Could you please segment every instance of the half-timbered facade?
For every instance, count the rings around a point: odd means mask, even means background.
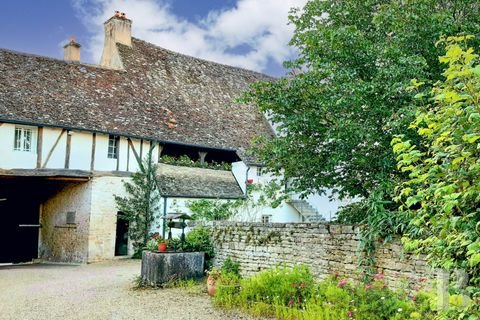
[[[26,261],[35,258],[54,261],[83,263],[107,259],[126,252],[126,222],[119,221],[113,195],[124,195],[122,180],[138,169],[138,164],[151,149],[156,162],[162,154],[173,156],[187,155],[194,160],[234,163],[242,160],[252,138],[258,135],[274,136],[264,116],[251,106],[234,104],[233,100],[251,83],[267,77],[257,73],[175,53],[131,37],[131,21],[121,16],[114,16],[105,23],[105,45],[100,66],[80,63],[80,45],[73,40],[65,46],[65,60],[60,60],[0,49],[0,240],[4,245],[0,251],[0,263]],[[230,183],[235,197],[243,196],[240,183],[230,171],[222,180]]]

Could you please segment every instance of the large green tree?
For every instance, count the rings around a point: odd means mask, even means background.
[[[302,10],[292,10],[290,20],[296,29],[290,44],[298,49],[298,59],[285,63],[291,70],[291,74],[285,78],[269,82],[256,83],[242,98],[242,102],[256,104],[278,126],[279,138],[271,141],[259,140],[257,151],[260,158],[274,172],[292,179],[292,188],[305,193],[334,189],[341,196],[368,198],[380,188],[390,188],[396,174],[395,161],[390,145],[391,138],[398,133],[403,133],[415,140],[416,133],[406,131],[414,115],[412,97],[405,89],[414,77],[433,82],[441,78],[441,67],[438,60],[441,50],[433,45],[442,36],[462,33],[479,34],[480,28],[479,2],[472,0],[390,0],[310,0]],[[390,194],[384,191],[381,196]]]

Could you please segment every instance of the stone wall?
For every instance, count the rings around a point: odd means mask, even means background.
[[[359,230],[357,226],[323,224],[319,223],[276,223],[270,224],[252,223],[215,222],[207,224],[214,242],[216,251],[215,265],[221,265],[225,259],[229,257],[240,263],[243,275],[248,275],[281,264],[288,266],[299,264],[307,264],[318,279],[324,279],[331,275],[337,274],[350,278],[356,278],[361,277],[358,266],[358,258]],[[398,287],[405,284],[416,285],[423,283],[424,279],[432,275],[423,258],[403,253],[401,243],[395,241],[387,245],[380,245],[376,255],[377,260],[376,272],[384,274],[385,281],[392,287]]]
[[[92,262],[113,259],[115,255],[116,226],[117,220],[117,206],[113,195],[124,196],[128,195],[124,189],[122,181],[131,179],[126,177],[104,176],[99,176],[92,179],[92,195],[91,204],[90,227],[88,238],[89,239],[88,258],[88,262]]]
[[[90,212],[91,196],[91,182],[82,183],[68,184],[60,191],[41,205],[41,211],[40,220],[42,227],[40,230],[39,247],[39,258],[47,261],[77,263],[86,263],[88,259],[88,239]],[[67,213],[74,213],[74,220],[72,224],[67,224]]]

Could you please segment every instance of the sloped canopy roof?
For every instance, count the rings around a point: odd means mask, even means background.
[[[232,172],[228,171],[198,168],[184,167],[163,164],[159,164],[157,174],[160,191],[162,196],[173,197],[196,198],[207,198],[230,199],[235,199],[245,197]]]
[[[271,128],[263,115],[252,106],[238,105],[233,101],[250,83],[270,78],[258,73],[207,61],[175,53],[140,40],[132,38],[132,47],[117,44],[125,70],[113,70],[91,65],[73,63],[0,49],[0,122],[20,122],[108,133],[141,138],[221,149],[237,150],[241,155],[247,149],[252,138],[258,135],[273,136]]]

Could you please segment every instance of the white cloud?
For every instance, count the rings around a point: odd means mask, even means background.
[[[270,60],[279,64],[293,56],[295,51],[287,45],[293,34],[293,26],[288,25],[288,13],[291,7],[303,7],[308,0],[238,0],[236,6],[222,11],[212,11],[200,21],[193,22],[180,18],[173,13],[166,0],[74,0],[74,5],[81,20],[92,34],[89,42],[85,46],[93,61],[99,61],[103,45],[103,22],[113,15],[114,9],[127,13],[127,17],[133,20],[132,32],[133,36],[171,50],[206,59],[259,71],[265,71]],[[248,52],[237,52],[233,49],[240,46],[248,46],[253,49]]]

